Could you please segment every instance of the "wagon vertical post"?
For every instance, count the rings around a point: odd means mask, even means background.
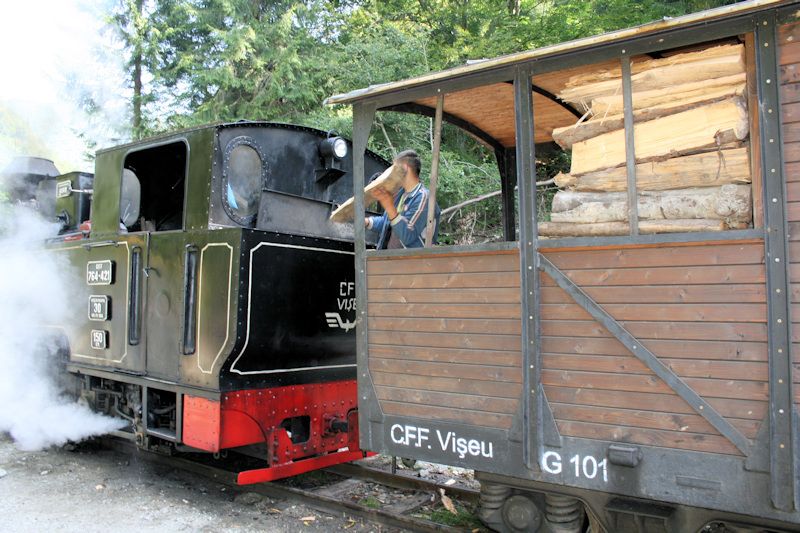
[[[636,177],[635,135],[634,126],[631,69],[631,61],[629,56],[622,56],[621,61],[621,67],[623,94],[626,164],[627,176],[628,212],[628,218],[630,229],[630,235],[635,236],[639,234],[638,221],[638,199]],[[626,53],[623,48],[622,53]]]
[[[366,428],[373,417],[369,406],[377,406],[371,382],[365,370],[368,366],[367,309],[366,280],[366,229],[363,222],[365,215],[365,204],[363,194],[358,193],[364,189],[365,173],[365,154],[376,108],[374,104],[367,103],[353,106],[353,179],[354,201],[354,236],[356,300],[357,317],[356,322],[357,342],[357,366],[363,374],[358,377],[358,402],[365,407],[359,410],[360,426]],[[373,449],[372,431],[361,431],[360,438],[369,441],[361,443],[368,449]]]
[[[442,120],[444,101],[444,94],[438,94],[434,122],[434,128],[433,149],[429,189],[430,194],[428,203],[425,247],[431,247],[433,240],[433,236],[436,228],[434,227],[435,221],[436,200],[440,159]]]
[[[495,156],[497,160],[501,181],[502,220],[503,226],[503,235],[505,241],[516,241],[515,206],[516,166],[514,151],[506,148],[495,148]]]
[[[769,351],[769,381],[770,483],[772,504],[779,510],[789,511],[798,509],[797,478],[795,474],[797,445],[796,438],[796,416],[792,399],[792,385],[791,323],[788,276],[787,224],[785,208],[785,182],[782,147],[777,55],[776,19],[773,12],[757,18],[755,31],[758,90],[761,96],[760,117],[761,141],[766,233],[765,239],[767,270]]]
[[[521,278],[520,282],[522,314],[521,340],[523,359],[523,397],[528,399],[523,402],[523,421],[530,430],[526,435],[527,441],[523,448],[523,460],[528,468],[534,468],[542,446],[541,431],[542,422],[541,409],[541,392],[539,382],[539,367],[537,343],[538,289],[538,270],[535,263],[536,223],[535,149],[534,140],[534,116],[532,92],[532,70],[528,67],[521,67],[515,71],[514,83],[516,134],[516,157],[519,194],[520,229],[519,234]]]

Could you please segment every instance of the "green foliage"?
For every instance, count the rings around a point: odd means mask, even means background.
[[[158,3],[150,16],[152,37],[147,55],[151,60],[148,66],[162,106],[170,110],[151,119],[155,129],[182,127],[219,120],[260,119],[298,121],[317,108],[333,88],[327,76],[323,46],[302,24],[309,16],[308,9],[300,2],[258,2],[239,0],[166,0]]]
[[[134,89],[138,56],[145,85],[133,99],[141,104],[141,122],[135,135],[217,121],[252,119],[293,122],[351,135],[351,112],[347,107],[321,105],[326,96],[463,64],[466,60],[484,58],[544,46],[726,4],[734,0],[224,0],[121,0],[111,18],[129,55]],[[444,129],[438,200],[442,208],[501,188],[494,154],[462,131],[448,127]],[[388,158],[403,149],[413,148],[423,155],[425,169],[430,170],[431,119],[400,113],[382,113],[377,117],[369,147]],[[446,218],[440,231],[444,242],[473,242],[501,238],[499,196],[461,208],[452,219]],[[547,180],[569,165],[568,153],[538,153],[538,181]],[[540,188],[539,216],[546,220],[555,186]]]
[[[486,531],[485,527],[477,515],[477,509],[471,509],[459,503],[454,502],[457,513],[454,514],[442,506],[440,506],[432,510],[427,518],[433,522],[471,531]]]
[[[568,172],[571,160],[571,153],[563,151],[553,144],[539,148],[536,157],[536,178],[538,183],[542,183],[537,188],[537,221],[549,221],[553,198],[558,190],[557,186],[551,180],[560,172]]]

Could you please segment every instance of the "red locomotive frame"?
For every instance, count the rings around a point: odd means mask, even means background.
[[[341,463],[365,458],[367,454],[359,449],[358,440],[357,387],[355,379],[335,382],[297,385],[223,393],[220,401],[186,395],[184,399],[183,442],[187,445],[209,452],[218,452],[225,449],[261,443],[266,443],[268,467],[240,472],[237,481],[241,485],[270,481]],[[308,439],[302,442],[292,442],[289,432],[279,424],[288,417],[309,417],[310,425]]]

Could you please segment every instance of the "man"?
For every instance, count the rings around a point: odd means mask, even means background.
[[[424,187],[419,178],[421,164],[418,154],[412,150],[407,150],[398,154],[392,164],[400,166],[403,171],[403,178],[400,189],[394,198],[390,192],[380,187],[371,192],[385,210],[381,216],[365,217],[366,228],[379,233],[377,249],[410,248],[425,247],[429,191]],[[437,204],[435,210],[433,243],[436,243],[440,211]]]

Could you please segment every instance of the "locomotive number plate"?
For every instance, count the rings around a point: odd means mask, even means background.
[[[87,263],[86,278],[87,285],[111,285],[113,282],[113,269],[114,263],[110,260],[103,260],[101,261],[90,261]]]
[[[69,197],[72,191],[71,181],[67,180],[65,181],[61,181],[57,183],[57,193],[56,198],[62,198]]]
[[[90,320],[97,321],[104,321],[109,319],[109,308],[110,298],[105,295],[89,295],[88,317]]]
[[[90,337],[92,349],[101,350],[106,349],[108,344],[108,332],[104,330],[91,330],[91,337]]]

